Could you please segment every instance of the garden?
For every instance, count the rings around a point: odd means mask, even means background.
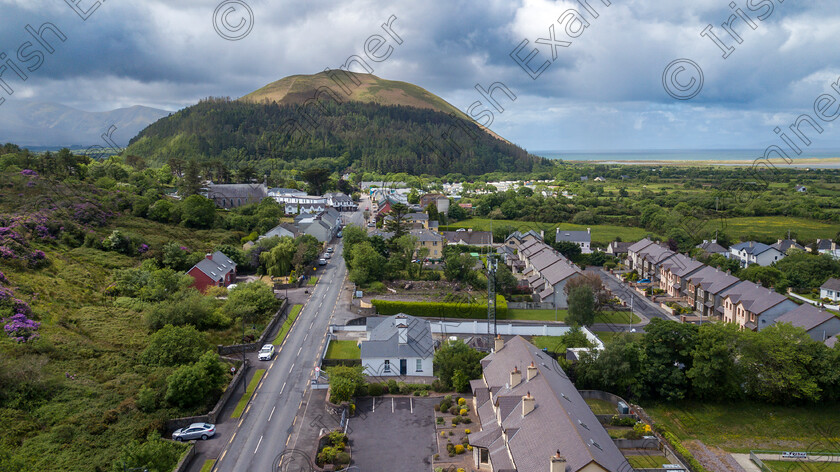
[[[448,470],[455,468],[467,470],[473,470],[472,446],[469,445],[468,436],[474,428],[481,429],[477,422],[477,417],[471,406],[471,398],[451,395],[446,395],[440,402],[434,406],[435,414],[435,422],[438,451],[433,458],[433,466]]]

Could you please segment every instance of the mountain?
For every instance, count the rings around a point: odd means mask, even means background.
[[[168,115],[169,111],[140,106],[136,106],[103,112],[87,112],[59,104],[13,100],[7,100],[0,108],[0,142],[10,142],[27,147],[87,147],[92,145],[109,146],[101,137],[112,125],[117,127],[111,137],[118,146],[125,146],[133,136],[152,123]]]
[[[128,152],[158,162],[174,158],[217,160],[234,167],[249,165],[260,171],[295,168],[328,167],[338,171],[349,166],[364,171],[441,175],[452,173],[473,175],[496,171],[509,172],[528,172],[546,162],[481,127],[445,100],[413,84],[386,80],[367,74],[354,74],[360,84],[343,81],[349,95],[325,73],[290,76],[265,86],[237,100],[210,98],[153,123],[131,141]]]

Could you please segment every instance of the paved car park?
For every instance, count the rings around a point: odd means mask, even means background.
[[[431,458],[437,452],[436,448],[433,404],[439,399],[424,397],[379,397],[360,399],[357,403],[356,415],[350,419],[349,428],[352,450],[353,465],[363,471],[384,470],[399,470],[403,472],[428,472],[431,467]]]

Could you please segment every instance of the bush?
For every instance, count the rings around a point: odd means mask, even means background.
[[[156,408],[156,392],[152,389],[146,386],[142,386],[138,392],[136,404],[139,410],[145,413],[149,413],[153,412]]]
[[[192,363],[198,360],[210,347],[204,335],[191,325],[177,327],[170,325],[166,325],[150,337],[150,343],[140,356],[140,361],[147,365],[160,366],[174,366]]]
[[[468,413],[468,410],[466,409],[462,409],[459,411],[459,415],[464,416]]]
[[[373,383],[368,385],[368,394],[373,397],[380,396],[383,394],[384,389],[381,383]]]
[[[629,417],[622,418],[615,414],[611,419],[610,424],[614,426],[634,426],[637,422],[633,417]]]
[[[403,313],[419,317],[436,317],[478,319],[487,319],[487,304],[450,303],[442,302],[417,302],[382,300],[375,299],[371,301],[379,314],[388,316]],[[502,295],[497,295],[496,319],[507,319],[507,303]]]
[[[330,370],[330,401],[335,404],[351,400],[360,385],[366,385],[362,372],[363,366],[336,366]]]
[[[459,444],[458,444],[454,446],[455,453],[458,454],[462,454],[465,452],[465,448],[463,445]]]
[[[218,355],[210,350],[200,358],[195,364],[182,366],[167,378],[167,387],[165,399],[170,404],[186,408],[200,405],[208,400],[211,394],[221,389],[224,383],[226,372],[225,367],[219,362]]]
[[[465,430],[465,434],[470,434],[471,432],[472,431],[468,428],[466,429]]]
[[[397,394],[399,391],[398,385],[396,381],[392,379],[391,379],[387,381],[388,393],[393,394]]]
[[[679,439],[674,435],[666,430],[662,427],[657,427],[663,436],[675,450],[677,454],[683,458],[694,472],[708,472],[692,454],[684,447]]]
[[[455,416],[451,421],[453,426],[455,426],[461,423],[461,417],[459,416]]]
[[[458,407],[457,406],[453,406],[449,409],[449,413],[453,415],[457,415],[459,411]]]
[[[466,405],[467,402],[465,398],[458,398],[457,403],[461,406]]]
[[[447,400],[443,400],[439,405],[439,411],[446,413],[449,410],[451,406],[451,402]]]

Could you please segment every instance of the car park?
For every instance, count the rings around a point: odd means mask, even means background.
[[[172,440],[179,441],[199,439],[206,440],[215,435],[216,428],[214,424],[204,423],[193,423],[187,427],[178,429],[172,433]]]
[[[267,361],[272,359],[275,353],[275,347],[271,344],[266,344],[260,349],[258,357],[260,361],[265,360]]]

